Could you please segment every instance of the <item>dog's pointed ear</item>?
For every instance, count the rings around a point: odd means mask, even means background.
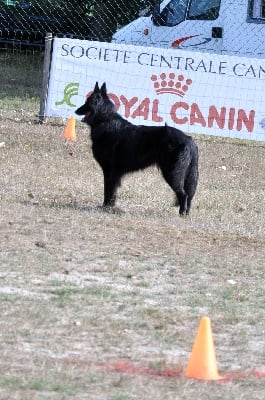
[[[105,81],[102,85],[100,90],[102,95],[107,95],[107,91],[106,84]]]
[[[97,81],[94,88],[94,92],[99,92],[100,91],[99,86]]]

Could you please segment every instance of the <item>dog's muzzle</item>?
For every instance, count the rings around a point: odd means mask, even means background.
[[[81,120],[81,122],[86,122],[86,121],[90,114],[90,112],[87,112]]]

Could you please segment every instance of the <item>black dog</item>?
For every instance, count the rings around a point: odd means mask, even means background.
[[[155,163],[159,167],[166,181],[176,194],[176,205],[180,205],[179,214],[184,215],[189,213],[191,202],[196,190],[198,179],[198,149],[192,138],[179,130],[168,126],[136,126],[121,117],[117,112],[113,103],[108,97],[105,82],[100,89],[97,82],[93,91],[87,98],[85,104],[76,110],[76,115],[85,115],[82,121],[91,126],[92,149],[94,157],[101,167],[104,175],[104,206],[110,207],[115,205],[117,189],[120,185],[122,176],[130,172],[143,169]]]

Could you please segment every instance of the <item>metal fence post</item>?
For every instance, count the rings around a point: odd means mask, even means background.
[[[40,99],[39,124],[40,123],[41,125],[44,121],[45,117],[45,109],[47,97],[49,80],[50,67],[52,42],[53,38],[52,33],[46,33],[45,42],[45,50],[44,57],[43,70],[43,74],[42,89]]]

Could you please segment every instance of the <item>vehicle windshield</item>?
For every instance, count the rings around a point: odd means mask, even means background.
[[[170,26],[174,26],[187,19],[198,20],[214,20],[218,18],[219,14],[220,4],[221,0],[171,0],[161,12],[161,20],[163,21],[163,25]]]
[[[188,19],[209,20],[214,20],[218,18],[219,14],[220,4],[221,0],[192,0],[190,4],[188,15]]]

